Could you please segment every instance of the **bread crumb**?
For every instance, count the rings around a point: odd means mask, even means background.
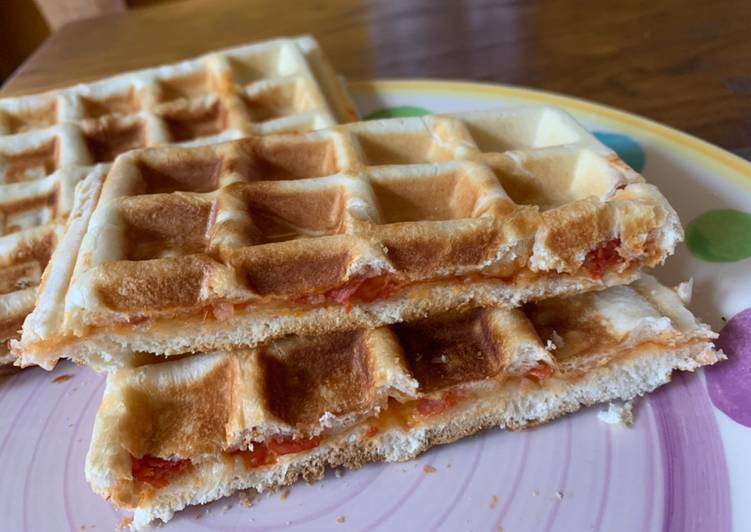
[[[346,521],[345,516],[341,515],[336,518],[336,522],[339,524],[342,524]]]
[[[627,401],[622,404],[613,403],[609,403],[607,411],[602,411],[598,412],[598,419],[603,422],[612,425],[618,425],[627,427],[632,425],[634,421],[633,414],[633,405],[631,401]]]
[[[73,374],[64,374],[56,377],[52,379],[51,383],[62,383],[67,381],[73,378]],[[84,527],[87,525],[80,525]],[[80,529],[84,531],[85,528]]]
[[[122,518],[117,527],[117,529],[122,530],[129,529],[131,524],[133,520],[133,516],[126,516]]]
[[[559,500],[563,500],[563,493],[560,491],[556,491],[555,494],[556,498]]]
[[[426,473],[433,473],[437,471],[436,468],[430,465],[424,465],[423,467],[423,471]]]
[[[334,472],[335,477],[337,478],[341,478],[342,476],[342,471],[340,469],[336,469]]]
[[[222,508],[222,512],[225,513],[231,510],[232,506],[228,504],[225,504]]]
[[[535,489],[532,491],[532,495],[536,497],[539,496],[540,492],[539,489]]]
[[[499,500],[497,496],[495,495],[493,495],[491,499],[490,506],[489,504],[490,509],[495,509],[497,505]]]
[[[285,488],[281,493],[279,497],[280,500],[285,500],[289,497],[290,493],[290,488]]]
[[[551,334],[551,339],[556,346],[556,347],[561,348],[565,345],[564,339],[556,332],[558,331],[553,330]]]
[[[692,298],[694,282],[693,278],[688,279],[690,280],[681,283],[675,288],[675,292],[681,301],[684,305],[689,305]]]
[[[242,505],[247,508],[251,507],[253,504],[255,496],[255,492],[244,491],[239,494],[239,498]]]
[[[228,302],[224,301],[220,301],[212,303],[212,310],[213,314],[217,321],[222,321],[231,318],[234,314],[234,305]]]

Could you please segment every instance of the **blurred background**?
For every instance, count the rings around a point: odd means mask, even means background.
[[[708,140],[747,158],[751,156],[751,0],[623,0],[616,2],[585,0],[307,0],[0,0],[0,79],[5,81],[0,96],[37,92],[130,70],[195,56],[209,50],[281,35],[314,33],[339,72],[351,80],[379,78],[446,78],[510,83],[564,93],[604,103],[663,122]]]
[[[120,12],[130,9],[157,4],[163,4],[177,0],[0,0],[0,46],[2,50],[0,57],[0,84],[54,31],[71,21]]]

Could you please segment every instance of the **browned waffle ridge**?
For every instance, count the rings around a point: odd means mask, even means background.
[[[110,171],[92,175],[81,203],[80,226],[71,229],[51,264],[37,310],[27,321],[19,348],[23,362],[50,366],[58,356],[67,356],[103,369],[117,368],[130,350],[170,354],[246,346],[286,334],[318,334],[332,330],[375,326],[445,311],[461,305],[516,306],[523,302],[631,281],[640,267],[659,264],[683,235],[677,216],[661,194],[561,110],[547,107],[529,107],[347,124],[305,134],[258,137],[192,148],[168,147],[135,151],[119,157]]]
[[[187,504],[202,503],[243,488],[274,489],[300,478],[318,478],[326,465],[356,467],[373,460],[409,460],[433,444],[446,443],[491,426],[516,429],[545,421],[596,402],[632,398],[668,381],[673,370],[690,370],[723,359],[710,342],[716,335],[687,311],[676,294],[647,276],[630,285],[533,304],[521,310],[477,309],[374,329],[332,333],[321,337],[291,337],[243,352],[202,354],[156,364],[147,364],[110,374],[87,460],[87,477],[96,491],[120,506],[135,509],[137,526],[155,517],[166,519]]]
[[[33,307],[35,288],[72,206],[74,184],[97,163],[110,163],[116,156],[131,149],[164,144],[200,144],[250,135],[306,131],[357,119],[352,102],[312,36],[287,39],[278,39],[217,51],[195,59],[124,74],[107,79],[35,95],[0,99],[0,345],[0,364],[12,360],[7,349],[8,339],[15,338],[24,318]],[[21,250],[35,249],[33,258]]]

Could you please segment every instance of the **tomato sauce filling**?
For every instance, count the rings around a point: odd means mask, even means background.
[[[434,281],[427,281],[415,283],[407,283],[398,281],[388,274],[383,274],[372,277],[360,277],[350,280],[341,286],[334,288],[322,293],[306,295],[295,299],[293,303],[307,305],[318,305],[330,302],[338,303],[346,306],[348,310],[356,303],[369,303],[377,300],[389,298],[403,289],[413,284],[429,284]],[[615,238],[601,244],[586,255],[583,266],[593,277],[600,278],[609,270],[624,260],[617,251],[621,243],[620,238]],[[496,279],[509,283],[513,282],[514,276],[505,275],[501,276],[482,271],[473,273],[441,279],[439,282],[469,283],[486,281],[490,279]]]
[[[315,448],[321,443],[321,437],[316,437],[301,439],[294,439],[290,437],[285,437],[275,436],[265,442],[253,442],[253,449],[249,450],[237,451],[231,454],[240,456],[246,468],[251,469],[275,463],[278,457],[283,455],[297,453]]]
[[[273,454],[269,452],[268,448],[263,442],[254,442],[252,450],[246,450],[236,451],[230,454],[238,456],[242,459],[244,465],[247,469],[251,469],[272,464],[276,462],[276,458]]]
[[[380,420],[383,424],[387,425],[393,422],[403,426],[410,427],[417,425],[427,418],[435,417],[443,414],[453,408],[464,398],[462,394],[455,390],[450,390],[440,395],[432,397],[427,397],[404,403],[390,402],[388,407],[382,414]]]
[[[583,263],[583,267],[587,270],[596,278],[600,278],[610,269],[619,263],[625,261],[618,252],[618,248],[621,243],[620,238],[615,238],[600,245],[592,250],[587,254]]]
[[[296,298],[295,303],[306,304],[321,304],[327,302],[334,302],[345,305],[349,309],[354,302],[368,303],[380,299],[387,298],[399,291],[403,286],[388,275],[384,274],[373,277],[362,277],[353,279],[341,286],[320,294],[315,294]]]
[[[438,398],[423,398],[418,400],[415,406],[416,411],[423,417],[430,417],[440,415],[452,407],[459,401],[455,394],[448,393]]]
[[[384,410],[380,416],[372,420],[364,435],[367,439],[378,435],[384,427],[394,421],[407,426],[414,426],[424,419],[442,414],[457,405],[462,397],[457,391],[449,391],[438,397],[420,399],[406,403],[391,403],[388,409]],[[297,439],[287,436],[275,436],[263,442],[253,442],[253,448],[249,450],[239,450],[227,454],[240,458],[245,468],[252,469],[276,463],[280,456],[298,453],[318,447],[322,441],[321,436]],[[180,459],[168,460],[146,455],[141,458],[131,457],[132,473],[134,480],[145,482],[157,488],[163,488],[180,475],[189,471],[192,466],[191,459]]]
[[[410,286],[452,283],[467,284],[496,280],[506,283],[515,283],[518,276],[522,276],[522,282],[533,280],[551,272],[531,272],[523,269],[512,275],[499,275],[486,271],[482,271],[427,281],[406,282],[396,280],[389,274],[382,274],[371,277],[357,277],[340,286],[324,292],[300,296],[291,300],[296,305],[322,305],[328,303],[338,303],[344,305],[349,312],[355,303],[368,303],[390,297]],[[589,251],[585,257],[582,267],[595,279],[602,278],[612,267],[627,261],[617,252],[621,242],[620,238],[614,238]],[[220,300],[202,308],[203,320],[212,319],[222,321],[231,318],[237,312],[253,307],[257,302],[234,303]],[[127,319],[127,325],[136,325],[151,319],[149,316],[135,315]],[[53,342],[37,342],[41,346],[60,346],[65,342],[55,341]],[[114,330],[118,331],[121,326],[123,333],[128,329],[122,325],[115,325]],[[86,334],[92,333],[98,327],[94,326]]]
[[[315,448],[321,443],[321,437],[316,437],[301,439],[294,439],[290,437],[282,437],[276,436],[265,442],[253,442],[253,450],[243,450],[229,453],[233,456],[239,456],[246,468],[251,469],[275,463],[278,457],[283,455],[297,453]],[[163,488],[180,475],[188,471],[193,466],[190,459],[167,460],[148,455],[141,458],[131,457],[131,467],[134,480],[145,482],[157,488]]]
[[[290,437],[283,437],[275,436],[266,442],[269,451],[277,456],[296,453],[312,449],[321,444],[321,437],[315,437],[304,439],[294,439]]]
[[[187,459],[167,460],[148,455],[146,455],[141,458],[131,457],[131,465],[132,475],[135,480],[145,482],[155,487],[160,488],[166,486],[176,477],[189,470],[191,466],[191,460]]]
[[[532,368],[527,372],[526,376],[535,380],[541,381],[550,377],[556,372],[554,367],[544,363],[541,363],[536,366]]]

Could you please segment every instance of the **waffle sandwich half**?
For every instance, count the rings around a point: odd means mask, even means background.
[[[451,442],[486,428],[522,429],[602,401],[635,398],[669,381],[674,370],[692,370],[725,358],[711,346],[715,334],[686,310],[676,293],[647,276],[629,285],[531,304],[521,310],[481,309],[456,311],[426,319],[373,329],[333,333],[319,337],[289,337],[236,353],[199,354],[150,365],[150,354],[139,361],[144,364],[109,374],[87,458],[86,475],[94,490],[120,507],[134,510],[136,529],[157,518],[165,521],[187,505],[206,503],[241,489],[272,490],[301,479],[320,479],[326,467],[358,467],[370,461],[407,461],[434,445]]]
[[[135,151],[119,157],[110,170],[98,169],[81,184],[75,215],[45,275],[35,311],[25,321],[21,342],[14,345],[22,363],[51,367],[59,357],[68,357],[101,370],[122,368],[133,351],[164,354],[235,349],[289,334],[316,335],[336,330],[373,327],[440,313],[462,305],[515,307],[524,302],[630,282],[641,267],[662,263],[682,236],[679,220],[663,196],[565,113],[545,106],[355,123],[303,134],[257,137],[193,148],[169,147]]]
[[[250,135],[307,131],[357,119],[352,102],[312,36],[289,39],[277,39],[216,52],[192,60],[124,74],[99,81],[36,95],[0,99],[0,346],[0,363],[12,361],[7,340],[16,337],[25,316],[31,311],[41,274],[60,236],[72,205],[74,185],[97,163],[109,163],[126,150],[164,144],[198,144]]]

